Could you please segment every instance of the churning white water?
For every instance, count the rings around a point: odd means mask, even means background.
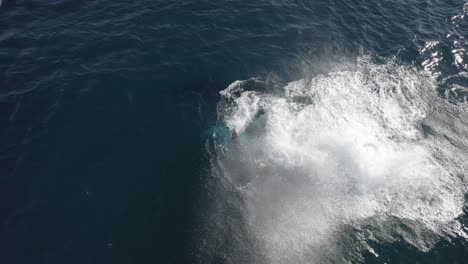
[[[377,65],[365,56],[337,71],[289,83],[279,89],[262,79],[237,81],[221,92],[222,100],[219,104],[219,122],[240,134],[229,144],[216,143],[212,155],[212,181],[209,185],[214,203],[210,215],[210,226],[205,242],[223,244],[222,248],[211,248],[228,263],[297,263],[360,262],[365,251],[378,256],[371,244],[402,241],[423,251],[429,250],[441,237],[447,238],[465,235],[464,228],[457,219],[463,212],[467,163],[468,131],[467,115],[456,105],[451,105],[436,96],[434,82],[429,76],[415,69],[392,62]]]

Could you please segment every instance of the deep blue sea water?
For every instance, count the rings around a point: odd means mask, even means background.
[[[132,1],[2,0],[0,12],[0,263],[309,263],[468,263],[465,205],[467,159],[468,33],[468,5],[459,0],[335,0],[319,1],[293,0],[273,1],[138,0]],[[298,94],[282,94],[283,87],[296,85]],[[355,153],[367,137],[369,150]],[[240,144],[228,135],[238,129]],[[316,160],[315,156],[332,157],[333,161]],[[329,185],[344,189],[335,194]],[[285,102],[292,103],[286,108],[275,108]],[[393,94],[408,94],[403,101]],[[379,91],[382,97],[373,96],[371,91]],[[228,86],[240,89],[231,94]],[[349,147],[349,154],[337,150]],[[249,168],[248,159],[257,162]],[[349,160],[357,164],[346,168]],[[367,176],[385,180],[367,180]],[[341,136],[351,139],[342,143]]]

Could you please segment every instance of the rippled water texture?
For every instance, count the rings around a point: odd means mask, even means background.
[[[380,0],[376,1],[246,1],[138,0],[134,1],[2,0],[0,8],[0,263],[463,263],[468,257],[466,235],[466,180],[468,143],[467,103],[468,97],[468,4],[463,1]]]

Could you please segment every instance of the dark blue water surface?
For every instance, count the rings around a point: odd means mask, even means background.
[[[323,62],[357,57],[366,52],[380,58],[397,58],[399,63],[413,65],[421,69],[434,51],[423,52],[422,48],[430,41],[438,41],[437,50],[445,54],[437,69],[440,93],[444,94],[454,84],[468,88],[466,77],[459,74],[467,71],[466,40],[468,36],[468,20],[463,17],[465,1],[457,0],[329,0],[325,1],[287,0],[238,1],[174,0],[99,0],[83,1],[61,0],[2,0],[0,13],[0,263],[101,263],[203,263],[198,252],[196,218],[203,209],[204,178],[207,173],[206,132],[216,121],[216,106],[220,91],[236,80],[273,73],[285,82],[302,78],[305,70],[321,74]],[[366,263],[467,263],[468,245],[462,238],[441,242],[425,253],[402,243],[391,243],[377,246],[380,256],[366,255]],[[461,48],[462,64],[455,64],[454,48]],[[217,263],[232,263],[220,256]]]

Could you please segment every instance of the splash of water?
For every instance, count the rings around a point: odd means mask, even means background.
[[[212,156],[212,175],[209,186],[213,196],[214,205],[211,212],[209,233],[204,244],[217,244],[215,248],[205,248],[213,255],[222,256],[225,263],[301,263],[360,262],[365,251],[379,256],[370,244],[401,240],[423,251],[430,249],[439,238],[465,235],[457,217],[463,213],[465,183],[468,125],[465,114],[435,95],[435,84],[431,77],[415,69],[392,62],[377,65],[368,57],[364,56],[341,70],[293,82],[279,89],[267,81],[260,79],[237,81],[221,92],[222,100],[219,105],[219,121],[240,134],[239,140],[230,144],[216,144]]]

